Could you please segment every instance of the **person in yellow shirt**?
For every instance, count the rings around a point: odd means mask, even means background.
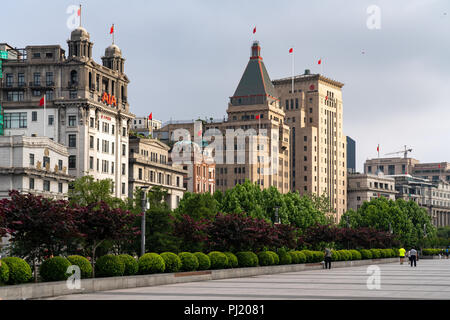
[[[399,251],[400,260],[400,264],[403,264],[406,251],[404,248],[400,248]]]

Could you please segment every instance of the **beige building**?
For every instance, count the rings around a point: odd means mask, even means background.
[[[348,175],[348,209],[358,210],[365,201],[370,201],[375,198],[384,197],[391,200],[395,200],[398,193],[395,188],[395,179],[387,176],[381,173],[377,174],[363,174],[357,173]]]
[[[411,158],[392,157],[394,158],[384,158],[370,159],[365,162],[364,167],[364,172],[370,174],[374,174],[378,171],[382,172],[386,175],[393,175],[410,174],[413,172],[413,168],[420,162],[418,160]]]
[[[182,198],[185,191],[183,179],[186,172],[182,167],[169,163],[169,147],[163,143],[155,139],[147,138],[139,138],[134,136],[130,136],[129,141],[130,141],[128,187],[128,195],[131,199],[135,191],[143,187],[148,187],[159,186],[168,191],[166,201],[171,209],[177,208],[179,203]]]
[[[286,123],[290,128],[290,171],[291,181],[290,186],[292,190],[297,190],[302,194],[309,194],[326,195],[330,199],[331,205],[335,211],[335,221],[338,222],[347,209],[347,194],[346,137],[343,132],[343,109],[342,90],[343,84],[319,74],[311,74],[309,70],[305,70],[305,74],[294,77],[294,85],[291,77],[272,81],[276,90],[276,94],[280,99],[286,115]]]

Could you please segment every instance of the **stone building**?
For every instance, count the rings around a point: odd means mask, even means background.
[[[312,74],[306,69],[304,74],[288,78],[274,80],[275,93],[279,98],[286,115],[286,124],[290,129],[290,174],[291,178],[290,189],[298,191],[302,194],[309,194],[326,195],[330,200],[330,204],[335,212],[335,221],[338,222],[347,209],[347,174],[346,137],[343,132],[343,107],[342,88],[344,84],[318,74]]]
[[[371,174],[378,172],[376,171],[380,171],[387,175],[391,175],[412,174],[414,166],[420,162],[412,158],[393,157],[391,158],[385,158],[369,159],[365,161],[364,168],[364,172]]]
[[[128,134],[134,115],[130,113],[127,95],[129,80],[124,71],[125,60],[119,47],[113,44],[106,49],[101,64],[96,63],[92,56],[93,43],[86,29],[79,27],[72,31],[68,42],[68,54],[58,45],[28,46],[24,49],[15,49],[17,56],[3,61],[3,78],[0,84],[0,102],[4,110],[4,135],[20,135],[41,137],[45,136],[67,147],[69,152],[68,161],[68,174],[76,177],[91,175],[96,179],[111,179],[114,183],[113,196],[124,198],[128,196]],[[46,99],[46,108],[40,106],[40,100],[44,95]]]
[[[134,136],[130,136],[129,171],[128,197],[133,198],[134,192],[142,187],[149,187],[160,186],[168,192],[166,200],[171,210],[177,208],[179,203],[182,198],[185,191],[183,179],[187,172],[180,166],[170,163],[169,156],[169,147],[156,139],[146,138],[141,138]]]
[[[397,192],[395,188],[395,179],[384,175],[384,174],[380,172],[377,174],[364,174],[358,173],[352,174],[348,174],[348,182],[347,184],[348,188],[347,192],[348,196],[348,209],[358,210],[365,201],[370,201],[376,198],[383,197],[392,200],[396,199]]]

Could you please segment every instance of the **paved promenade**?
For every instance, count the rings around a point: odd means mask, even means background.
[[[380,289],[368,290],[367,281],[370,276],[367,272],[367,267],[338,268],[329,270],[317,270],[242,278],[188,283],[102,292],[87,294],[81,294],[51,298],[61,300],[99,300],[110,300],[114,299],[137,300],[147,299],[154,300],[216,300],[253,300],[276,299],[288,300],[299,299],[450,299],[450,260],[420,260],[416,268],[412,268],[407,264],[393,264],[379,265],[380,275]],[[377,282],[370,282],[374,287]]]

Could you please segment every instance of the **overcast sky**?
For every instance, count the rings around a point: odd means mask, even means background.
[[[344,83],[343,93],[344,115],[344,133],[357,141],[357,169],[361,171],[365,160],[377,156],[376,145],[381,144],[381,154],[402,150],[405,144],[413,148],[412,156],[423,162],[450,161],[450,102],[450,0],[377,0],[239,1],[187,0],[177,1],[119,0],[83,0],[82,24],[88,31],[94,44],[93,58],[100,63],[105,48],[111,44],[110,27],[113,22],[116,27],[116,43],[121,49],[126,60],[125,70],[131,81],[128,93],[131,111],[138,116],[145,116],[152,112],[154,118],[164,121],[172,119],[223,118],[230,97],[235,91],[249,58],[251,42],[256,39],[261,42],[263,58],[271,79],[291,76],[291,57],[287,51],[293,46],[295,52],[295,72],[300,75],[307,69]],[[0,40],[18,48],[33,44],[59,44],[68,51],[66,41],[69,37],[67,8],[80,2],[59,0],[25,1],[2,2],[2,28],[0,32]],[[366,27],[374,12],[366,13],[371,4],[380,8],[380,30]],[[322,69],[316,62],[322,57]],[[257,29],[256,36],[252,32],[255,25]]]

